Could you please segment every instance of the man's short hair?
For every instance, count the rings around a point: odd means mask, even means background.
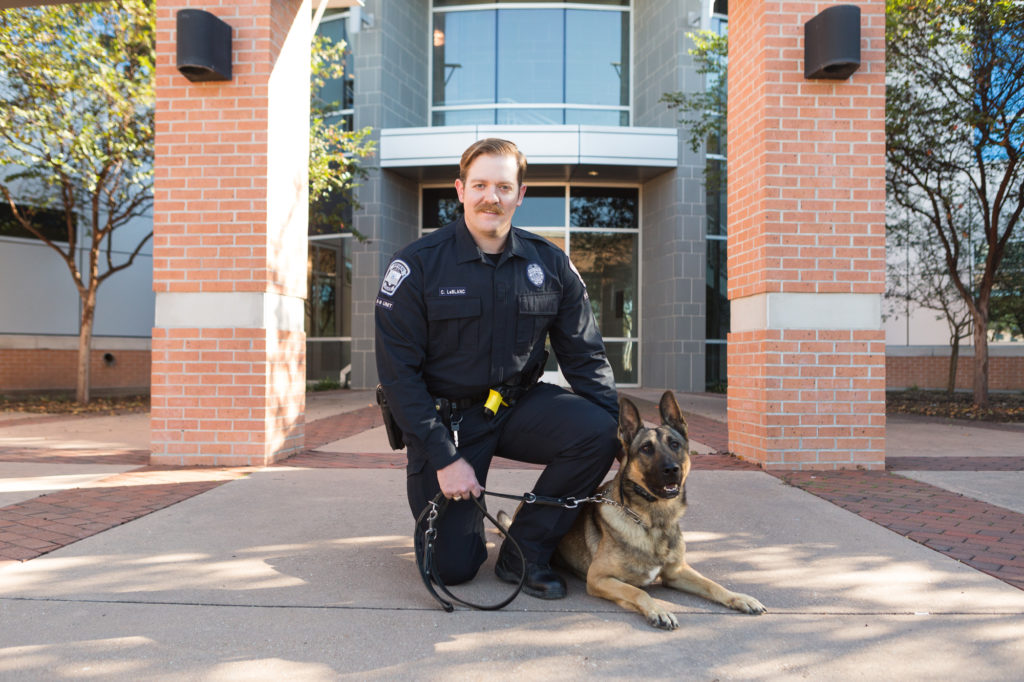
[[[461,158],[459,176],[462,182],[466,182],[468,169],[475,159],[481,155],[506,156],[511,156],[516,159],[518,168],[517,181],[521,187],[524,181],[527,164],[526,158],[514,143],[503,139],[495,138],[486,138],[476,142],[466,149]]]

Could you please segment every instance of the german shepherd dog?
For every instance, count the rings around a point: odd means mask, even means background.
[[[759,615],[767,610],[756,598],[728,590],[702,575],[686,563],[684,542],[679,522],[686,509],[685,481],[691,468],[686,423],[672,391],[665,391],[659,405],[662,424],[655,428],[645,428],[635,404],[623,396],[620,400],[619,436],[624,452],[615,477],[602,485],[597,492],[611,503],[591,503],[583,507],[574,525],[560,543],[554,559],[584,580],[589,594],[610,600],[625,608],[640,612],[652,626],[667,630],[678,628],[678,620],[639,587],[651,585],[658,577],[668,587],[695,594],[742,612]]]

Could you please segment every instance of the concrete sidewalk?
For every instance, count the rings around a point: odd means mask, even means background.
[[[1006,680],[1024,670],[1024,592],[1012,583],[1016,575],[1024,586],[1024,553],[1007,555],[998,569],[987,572],[907,537],[915,531],[889,530],[854,505],[879,514],[885,503],[873,491],[883,490],[891,507],[909,506],[892,497],[925,491],[951,508],[925,508],[913,517],[938,523],[973,507],[985,511],[938,535],[952,544],[957,529],[995,513],[991,534],[960,538],[962,546],[987,537],[986,552],[1017,552],[1024,543],[1024,517],[1019,512],[1024,432],[1013,427],[983,428],[892,419],[888,435],[890,459],[927,467],[914,473],[846,472],[788,480],[753,469],[725,469],[732,457],[698,455],[688,485],[690,510],[684,520],[690,563],[727,587],[752,594],[768,606],[769,614],[753,618],[659,586],[651,591],[679,615],[680,629],[670,634],[649,628],[640,616],[586,595],[583,583],[571,579],[569,598],[551,603],[522,595],[502,612],[441,611],[420,584],[412,557],[412,522],[405,502],[401,456],[387,450],[373,416],[372,393],[347,391],[309,397],[308,428],[314,451],[278,466],[255,470],[154,470],[130,459],[149,446],[147,415],[0,422],[0,545],[15,523],[43,525],[62,513],[68,529],[89,510],[157,508],[26,561],[0,563],[0,679],[311,680],[358,679],[925,679]],[[695,432],[698,421],[709,442],[722,437],[724,397],[679,396]],[[537,472],[509,466],[493,470],[490,488],[514,493],[529,489]],[[496,600],[508,588],[493,577],[491,560],[461,593],[480,601]],[[957,495],[973,473],[996,478],[970,498]],[[631,392],[641,399],[656,399],[658,392]],[[983,471],[952,471],[973,464]]]

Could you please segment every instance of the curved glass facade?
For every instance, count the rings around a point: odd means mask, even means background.
[[[630,24],[628,2],[475,3],[450,1],[434,3],[432,42],[432,125],[521,124],[584,124],[618,126],[629,126]]]

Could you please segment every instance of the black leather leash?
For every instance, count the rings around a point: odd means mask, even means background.
[[[512,544],[519,556],[522,571],[518,584],[509,597],[495,604],[483,605],[464,600],[451,592],[439,575],[435,557],[437,533],[437,523],[450,501],[440,492],[427,505],[416,520],[416,533],[425,519],[427,523],[421,552],[415,552],[420,575],[428,591],[441,605],[446,612],[453,612],[455,602],[476,610],[500,610],[513,601],[521,591],[526,581],[526,558],[519,544],[487,510],[477,497],[471,498],[483,514]],[[621,508],[636,524],[643,525],[641,517],[631,509],[600,494],[580,499],[573,497],[557,498],[541,496],[528,492],[521,495],[513,495],[487,491],[480,494],[514,500],[527,504],[539,504],[574,509],[583,503],[594,502],[609,504]],[[445,599],[434,589],[435,584],[450,600]]]
[[[421,577],[428,591],[441,605],[445,611],[451,613],[454,609],[454,602],[479,610],[499,610],[513,601],[518,595],[526,581],[526,559],[521,547],[516,540],[506,533],[502,526],[486,509],[475,496],[472,500],[482,512],[505,536],[506,540],[511,541],[520,558],[522,569],[519,582],[512,594],[501,602],[485,605],[477,604],[463,599],[453,594],[445,584],[438,572],[435,555],[437,532],[437,522],[447,507],[449,501],[442,493],[438,493],[426,506],[416,521],[416,531],[418,533],[425,516],[427,523],[421,552],[416,553],[417,563]],[[435,584],[450,600],[444,599],[434,588]]]

